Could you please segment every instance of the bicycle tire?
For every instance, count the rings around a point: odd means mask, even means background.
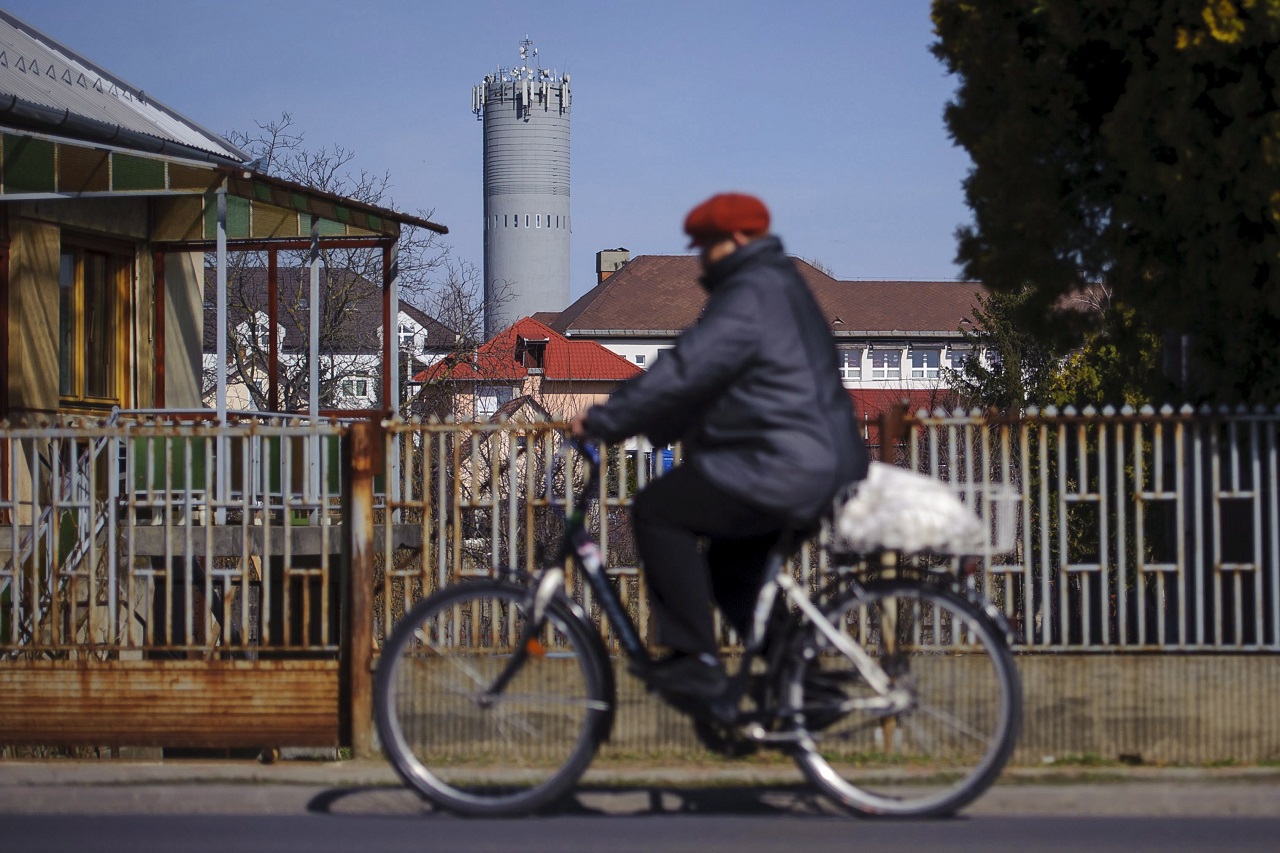
[[[382,748],[400,777],[427,800],[446,811],[469,816],[523,815],[550,804],[570,791],[591,761],[604,734],[614,698],[592,631],[561,599],[551,601],[544,624],[522,666],[496,699],[486,704],[480,695],[510,660],[524,624],[522,612],[531,599],[529,587],[504,581],[482,579],[447,587],[418,603],[401,619],[385,643],[375,679],[375,717]]]
[[[936,816],[950,814],[980,796],[996,779],[1012,753],[1020,727],[1022,703],[1020,678],[1004,636],[988,616],[962,595],[933,583],[914,579],[875,580],[842,595],[823,608],[829,619],[876,657],[897,686],[906,687],[914,696],[909,710],[893,717],[867,710],[845,711],[825,693],[836,683],[848,699],[874,697],[852,663],[812,626],[800,635],[787,654],[789,664],[780,687],[785,706],[794,710],[790,725],[805,730],[793,757],[811,783],[839,804],[863,816]]]

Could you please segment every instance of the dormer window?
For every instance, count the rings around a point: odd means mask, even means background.
[[[256,345],[261,349],[265,350],[269,348],[270,342],[270,337],[269,324],[260,318],[254,325],[253,331]]]
[[[528,339],[518,335],[515,356],[516,362],[532,372],[541,372],[545,366],[545,351],[550,339]]]

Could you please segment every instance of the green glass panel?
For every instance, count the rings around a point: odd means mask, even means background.
[[[133,191],[165,189],[164,161],[137,157],[115,152],[112,156],[112,188],[117,191]]]
[[[339,206],[335,206],[334,210],[336,219],[345,224],[349,224],[351,220],[351,211],[345,207]]]
[[[134,489],[140,491],[176,491],[204,488],[206,474],[205,441],[201,438],[163,437],[134,438]]]
[[[243,239],[250,237],[250,202],[246,199],[227,195],[227,239]],[[213,191],[205,194],[205,239],[214,240],[217,236],[217,192]]]
[[[319,232],[321,236],[344,236],[346,233],[346,227],[340,223],[335,222],[328,220],[321,219],[319,222]]]
[[[250,200],[233,196],[227,196],[227,230],[229,239],[242,239],[250,236]]]
[[[55,191],[55,148],[52,142],[25,137],[5,135],[3,142],[3,183],[5,193],[35,193]]]

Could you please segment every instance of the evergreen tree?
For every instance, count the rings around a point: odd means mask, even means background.
[[[1189,399],[1221,402],[1280,403],[1280,83],[1280,0],[934,0],[935,53],[960,82],[945,116],[949,131],[974,161],[964,189],[975,220],[957,234],[965,275],[1015,299],[1008,318],[1021,332],[1060,354],[1075,353],[1067,365],[1091,370],[1095,387],[1115,386],[1123,396],[1160,396],[1165,372]],[[1150,350],[1159,338],[1188,345],[1190,372],[1164,371]],[[1101,285],[1111,294],[1103,312],[1070,311],[1071,300]]]

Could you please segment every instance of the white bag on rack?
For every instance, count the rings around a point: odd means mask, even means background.
[[[907,555],[927,552],[942,554],[975,554],[983,552],[986,536],[983,522],[970,507],[960,500],[952,486],[934,478],[885,463],[871,462],[866,479],[855,485],[852,492],[836,510],[834,518],[834,535],[838,547],[857,554],[890,549]]]

